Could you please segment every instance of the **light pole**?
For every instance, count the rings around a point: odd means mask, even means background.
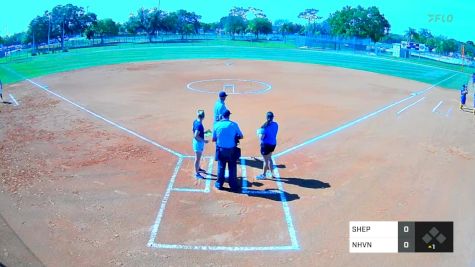
[[[48,14],[49,19],[48,28],[48,54],[50,51],[50,37],[51,21],[51,14]]]

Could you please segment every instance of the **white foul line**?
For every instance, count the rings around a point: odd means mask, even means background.
[[[410,99],[411,99],[418,95],[423,94],[431,90],[437,86],[437,85],[454,77],[457,73],[453,75],[436,83],[427,88],[417,92],[412,93],[411,95],[405,98],[393,103],[379,109],[369,114],[349,122],[342,125],[336,128],[318,136],[312,138],[304,142],[289,148],[285,150],[274,155],[274,158],[277,158],[308,145],[312,143],[316,142],[333,135],[341,131],[358,124],[370,118],[374,117],[383,112]]]
[[[425,99],[425,96],[421,98],[415,102],[409,105],[397,112],[397,116],[398,115],[406,110],[420,102]]]
[[[25,79],[29,82],[35,85],[45,91],[67,102],[88,113],[95,117],[104,121],[140,139],[151,144],[164,150],[178,157],[182,156],[183,155],[179,153],[161,145],[156,142],[145,137],[114,122],[108,119],[107,119],[100,115],[64,97],[55,92],[51,91],[44,86],[39,84],[35,82],[30,79]]]

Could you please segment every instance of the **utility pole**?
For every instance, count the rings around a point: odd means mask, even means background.
[[[51,22],[51,15],[52,14],[48,13],[49,20],[48,27],[48,54],[50,51],[50,38]]]

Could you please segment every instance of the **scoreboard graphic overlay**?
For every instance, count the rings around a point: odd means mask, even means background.
[[[426,221],[351,221],[349,224],[349,249],[350,253],[395,253],[418,252],[453,252],[453,222],[439,221],[430,222]]]

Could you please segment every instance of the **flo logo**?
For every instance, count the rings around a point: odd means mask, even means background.
[[[429,19],[428,22],[431,23],[449,23],[453,22],[454,17],[450,13],[449,15],[439,14],[428,14]]]

